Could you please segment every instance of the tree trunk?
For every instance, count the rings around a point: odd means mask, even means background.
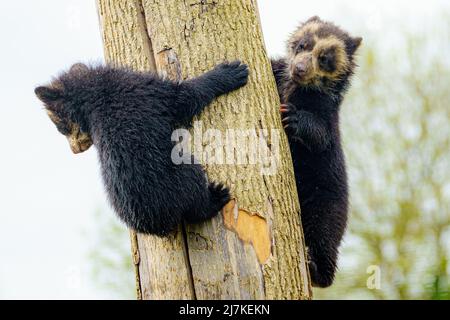
[[[226,129],[249,130],[258,139],[236,140],[239,147],[233,152],[224,147],[223,152],[226,164],[205,164],[209,179],[224,183],[231,188],[233,199],[218,217],[198,225],[181,226],[174,235],[166,239],[131,232],[133,255],[136,271],[138,297],[144,299],[310,299],[311,295],[304,243],[299,216],[299,208],[291,158],[278,112],[280,103],[270,65],[265,49],[255,0],[129,0],[125,1],[97,0],[102,30],[106,60],[114,65],[127,65],[139,70],[153,70],[177,80],[181,80],[199,75],[222,61],[239,59],[250,65],[250,79],[246,87],[218,99],[200,116],[201,126],[194,126],[194,135],[211,128],[218,129],[223,137],[233,138]],[[239,153],[253,142],[264,143],[272,156],[279,155],[275,172],[262,172],[260,161],[252,162],[252,155]],[[202,141],[195,143],[197,157],[202,158],[200,150],[212,142],[205,133]]]

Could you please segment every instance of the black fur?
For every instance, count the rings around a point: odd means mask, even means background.
[[[103,179],[110,202],[118,215],[128,226],[136,231],[164,236],[171,232],[184,219],[188,222],[201,222],[216,215],[219,211],[230,199],[229,189],[220,184],[209,182],[201,165],[174,165],[171,159],[173,144],[171,137],[172,131],[180,124],[187,125],[215,98],[245,85],[248,77],[248,67],[238,61],[223,64],[197,78],[178,83],[160,78],[153,74],[109,67],[76,67],[58,77],[50,86],[36,88],[36,94],[45,104],[47,109],[53,112],[62,122],[79,124],[82,132],[88,132],[98,150]],[[60,133],[67,134],[66,130]]]
[[[332,284],[337,266],[338,250],[346,228],[348,211],[348,190],[346,169],[344,155],[342,149],[339,128],[339,108],[349,84],[349,80],[355,66],[353,62],[353,53],[349,49],[350,69],[337,80],[321,79],[320,84],[311,85],[301,84],[293,80],[289,71],[289,64],[293,58],[289,56],[278,60],[272,60],[272,67],[282,102],[282,119],[285,126],[289,141],[293,160],[302,215],[302,223],[309,255],[309,267],[313,286],[326,287]],[[318,30],[343,37],[350,39],[348,35],[333,25],[324,23],[325,30]],[[314,22],[321,21],[314,18]]]

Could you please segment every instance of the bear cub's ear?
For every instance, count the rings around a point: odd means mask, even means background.
[[[71,73],[77,73],[79,74],[84,73],[89,71],[89,70],[88,66],[82,63],[77,63],[73,65],[72,66],[69,71]]]
[[[353,55],[360,46],[363,40],[363,38],[361,37],[355,37],[350,39],[351,44],[350,42],[350,50]]]
[[[35,89],[35,93],[38,98],[45,104],[49,106],[55,102],[56,101],[62,98],[62,91],[59,89],[49,86],[40,86],[36,88]]]
[[[308,19],[305,23],[308,24],[306,23],[317,22],[322,22],[321,18],[320,17],[316,15],[317,16],[314,16]]]

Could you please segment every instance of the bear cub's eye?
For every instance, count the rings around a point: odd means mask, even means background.
[[[302,51],[306,50],[307,46],[307,43],[305,41],[301,41],[297,46],[296,51],[298,53]]]
[[[334,54],[331,50],[330,52],[326,52],[319,55],[317,59],[318,59],[318,61],[320,68],[328,72],[332,72],[336,70],[336,63]]]
[[[63,123],[59,123],[57,124],[56,125],[56,126],[58,130],[61,134],[66,136],[70,134],[71,132],[71,130],[67,124]]]
[[[329,61],[329,57],[326,55],[322,55],[320,56],[319,57],[319,62],[321,62],[323,64],[327,64]]]

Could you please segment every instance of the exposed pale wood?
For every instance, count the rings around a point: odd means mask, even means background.
[[[138,257],[138,278],[143,299],[164,298],[233,299],[307,299],[311,297],[294,176],[286,138],[283,132],[278,112],[279,101],[269,61],[265,50],[255,1],[249,0],[147,0],[123,1],[99,0],[99,10],[107,60],[141,69],[157,69],[160,74],[179,79],[196,76],[208,70],[221,61],[239,59],[250,65],[250,81],[246,87],[217,100],[202,114],[203,130],[214,127],[224,133],[226,129],[278,129],[280,133],[280,161],[275,175],[260,175],[260,165],[207,165],[206,169],[211,179],[224,182],[231,187],[235,201],[231,202],[219,217],[200,225],[185,227],[185,240],[179,232],[169,239],[157,239],[139,234],[134,248]],[[274,143],[269,135],[267,143]]]

